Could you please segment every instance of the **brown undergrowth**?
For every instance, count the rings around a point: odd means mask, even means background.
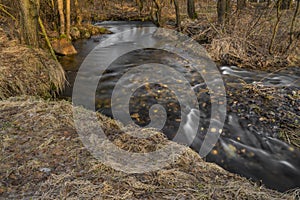
[[[75,129],[72,114],[72,105],[67,101],[51,102],[26,96],[24,97],[12,98],[0,102],[0,136],[1,140],[0,169],[0,196],[7,199],[19,199],[23,198],[42,199],[163,199],[287,199],[296,199],[300,191],[295,191],[284,194],[258,186],[244,178],[227,172],[214,164],[204,162],[197,153],[185,147],[185,153],[167,167],[154,172],[139,174],[127,174],[113,169],[101,163],[92,157],[82,144]],[[117,134],[111,139],[120,146],[131,150],[130,146],[135,145],[130,138],[123,140],[124,135],[120,131],[115,121],[98,114],[100,126],[110,135]],[[162,134],[149,130],[137,128],[131,128],[131,134],[142,133],[155,135],[145,139],[135,151],[140,152],[152,151],[154,147],[168,141]]]
[[[25,95],[23,94],[40,96],[48,98],[59,92],[63,89],[65,81],[65,75],[61,65],[52,59],[44,50],[31,48],[17,43],[17,41],[8,39],[4,31],[0,27],[0,99],[4,99],[12,96]]]
[[[274,29],[277,19],[277,14],[275,6],[267,7],[255,7],[248,6],[245,10],[239,11],[233,10],[228,23],[222,26],[216,23],[215,15],[213,16],[206,13],[200,16],[198,20],[192,21],[188,21],[183,24],[183,31],[188,34],[201,43],[205,45],[209,53],[214,60],[224,65],[235,65],[241,67],[256,69],[271,69],[275,67],[294,66],[300,66],[300,30],[299,26],[295,27],[292,33],[294,36],[293,40],[290,40],[290,28],[294,11],[294,9],[282,11],[280,20],[279,21],[278,29],[275,34],[274,33]],[[300,18],[298,14],[295,23],[296,24],[300,24]],[[274,40],[272,45],[272,37],[274,35]]]

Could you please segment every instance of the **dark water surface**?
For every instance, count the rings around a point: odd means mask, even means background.
[[[145,63],[160,63],[171,67],[183,75],[192,87],[198,99],[200,112],[196,112],[192,109],[186,108],[181,108],[175,93],[163,84],[147,82],[133,92],[129,102],[129,110],[132,120],[141,127],[151,124],[149,113],[153,105],[159,104],[165,108],[165,113],[159,113],[167,118],[162,129],[169,139],[173,139],[177,130],[182,122],[186,135],[199,122],[198,132],[191,146],[195,151],[199,151],[210,123],[211,103],[209,91],[201,75],[191,68],[185,60],[173,54],[158,49],[142,49],[144,50],[133,51],[116,59],[103,74],[96,91],[96,110],[108,116],[113,117],[111,106],[111,99],[114,88],[119,79],[130,69]],[[258,120],[255,121],[257,116],[247,108],[248,104],[240,107],[236,110],[244,109],[244,115],[240,115],[229,103],[225,124],[220,138],[211,153],[206,157],[207,161],[216,163],[229,171],[243,175],[256,181],[262,180],[263,184],[271,188],[283,191],[294,188],[300,187],[300,155],[299,151],[276,138],[278,129],[276,122],[271,126],[266,126]],[[243,83],[270,87],[280,91],[283,99],[300,90],[300,71],[298,67],[286,69],[273,73],[247,71],[233,66],[224,66],[219,68],[226,85],[235,85],[235,88],[225,87],[231,90],[238,90]],[[59,58],[67,73],[67,77],[70,84],[62,96],[71,98],[73,84],[78,70],[81,64],[90,51],[111,35],[96,36],[88,40],[82,40],[76,41],[75,46],[80,53],[76,56]],[[98,24],[109,28],[112,32],[117,33],[137,27],[153,27],[153,24],[146,22],[103,22]],[[291,123],[299,124],[300,116],[300,103],[297,99],[293,105],[285,105],[281,109],[291,109],[296,115]],[[125,48],[117,43],[110,45],[115,48]],[[95,73],[95,77],[99,76],[96,69],[90,69]],[[130,87],[130,82],[123,87]],[[137,34],[136,30],[130,34]],[[246,102],[255,101],[250,99]],[[94,77],[85,77],[89,79]]]

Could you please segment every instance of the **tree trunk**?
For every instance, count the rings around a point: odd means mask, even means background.
[[[80,8],[78,0],[74,0],[75,11],[76,15],[76,25],[79,25],[80,27],[82,20],[81,9]]]
[[[293,0],[278,0],[278,3],[281,9],[283,10],[290,9],[292,1]]]
[[[63,0],[57,0],[58,4],[58,8],[60,19],[60,34],[63,35],[65,34],[65,21],[64,10],[63,12],[64,8],[64,4]]]
[[[71,20],[70,16],[71,12],[70,4],[71,4],[70,0],[66,0],[66,35],[69,40],[70,38],[70,34]]]
[[[39,8],[39,0],[20,0],[19,3],[20,3],[21,13],[21,17],[20,21],[22,25],[21,37],[21,41],[24,43],[33,47],[37,47],[39,46],[38,37],[38,28]]]
[[[217,5],[218,18],[218,22],[221,24],[228,23],[230,17],[231,7],[230,0],[218,0]]]
[[[181,26],[180,11],[179,7],[178,0],[174,0],[174,3],[176,15],[176,25],[180,30]]]
[[[153,12],[152,17],[154,22],[157,26],[161,26],[161,8],[162,10],[161,0],[153,0],[154,4],[155,4],[154,13]]]
[[[226,0],[218,0],[217,5],[218,21],[218,23],[223,24],[225,20],[226,4]]]
[[[225,15],[225,19],[226,23],[228,23],[230,19],[231,7],[231,0],[226,0],[226,6]]]
[[[240,10],[244,9],[246,6],[246,0],[237,0],[237,9]]]
[[[187,7],[188,15],[190,19],[194,19],[197,18],[197,15],[195,11],[195,4],[194,0],[187,0]]]

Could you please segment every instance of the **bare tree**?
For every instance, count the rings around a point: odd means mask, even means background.
[[[284,10],[289,9],[290,9],[292,2],[292,0],[278,0],[278,4],[280,4],[280,8]]]
[[[173,0],[174,2],[175,9],[176,15],[176,25],[180,30],[181,26],[180,28],[181,24],[180,12],[178,0]]]
[[[58,10],[60,18],[60,34],[63,35],[65,34],[65,23],[64,8],[64,4],[63,0],[57,0],[58,4]]]
[[[20,20],[22,25],[21,36],[21,41],[26,44],[34,47],[38,47],[39,46],[38,37],[38,24],[39,12],[40,4],[39,0],[20,0],[19,3],[21,10]]]
[[[193,0],[187,0],[187,10],[189,18],[193,19],[197,18],[197,15],[195,9],[195,1]]]
[[[218,18],[218,22],[221,24],[225,24],[223,23],[228,22],[231,10],[231,7],[230,0],[218,0],[217,5]]]
[[[74,0],[75,11],[76,15],[76,25],[81,25],[82,19],[81,11],[78,0]]]
[[[151,8],[155,10],[152,10],[151,15],[153,20],[156,25],[160,26],[161,24],[161,17],[162,5],[161,0],[153,0],[154,4],[154,9],[153,7]]]
[[[237,0],[237,9],[240,10],[244,9],[246,6],[246,0]]]
[[[70,32],[71,20],[70,16],[71,8],[70,9],[71,4],[70,0],[66,0],[66,34],[67,38],[70,38]]]

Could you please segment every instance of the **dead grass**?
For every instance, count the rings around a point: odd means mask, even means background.
[[[0,169],[0,196],[7,199],[31,198],[36,199],[167,199],[289,199],[296,199],[300,196],[298,190],[285,194],[257,186],[253,183],[236,175],[227,172],[214,164],[204,162],[195,152],[187,148],[182,156],[170,165],[158,171],[141,174],[128,174],[117,171],[101,163],[92,157],[88,151],[84,148],[74,128],[71,104],[65,101],[53,102],[24,96],[26,97],[11,98],[0,102],[0,136],[1,140]],[[99,114],[100,124],[107,134],[113,135],[112,140],[128,150],[130,145],[134,145],[131,138],[123,140],[116,122]],[[149,146],[155,147],[168,140],[162,136],[156,134],[139,144],[140,148],[134,151],[150,151]],[[150,130],[142,130],[138,128],[131,128],[132,132],[154,132]]]
[[[274,5],[267,8],[258,7],[249,5],[245,10],[241,11],[232,10],[230,21],[227,25],[221,26],[216,23],[216,11],[211,10],[212,15],[205,14],[200,16],[198,20],[194,21],[188,21],[183,24],[184,31],[195,39],[203,43],[201,40],[205,36],[206,41],[204,41],[208,51],[214,60],[226,65],[233,65],[257,69],[262,69],[266,68],[288,66],[295,66],[300,65],[299,49],[300,43],[299,35],[300,31],[299,26],[295,27],[293,32],[296,38],[290,44],[290,32],[289,32],[294,9],[286,11],[282,11],[282,16],[279,22],[278,30],[276,33],[274,40],[274,44],[270,50],[270,46],[274,29],[273,31],[277,19],[276,14],[276,9]],[[300,24],[300,18],[298,14],[295,24]]]
[[[46,53],[41,49],[35,49],[18,44],[18,42],[13,40],[8,40],[4,32],[0,27],[0,58],[1,62],[0,67],[0,99],[4,99],[12,96],[25,95],[23,94],[40,96],[48,98],[59,92],[63,89],[65,82],[65,77],[64,72],[60,64],[56,62]]]

